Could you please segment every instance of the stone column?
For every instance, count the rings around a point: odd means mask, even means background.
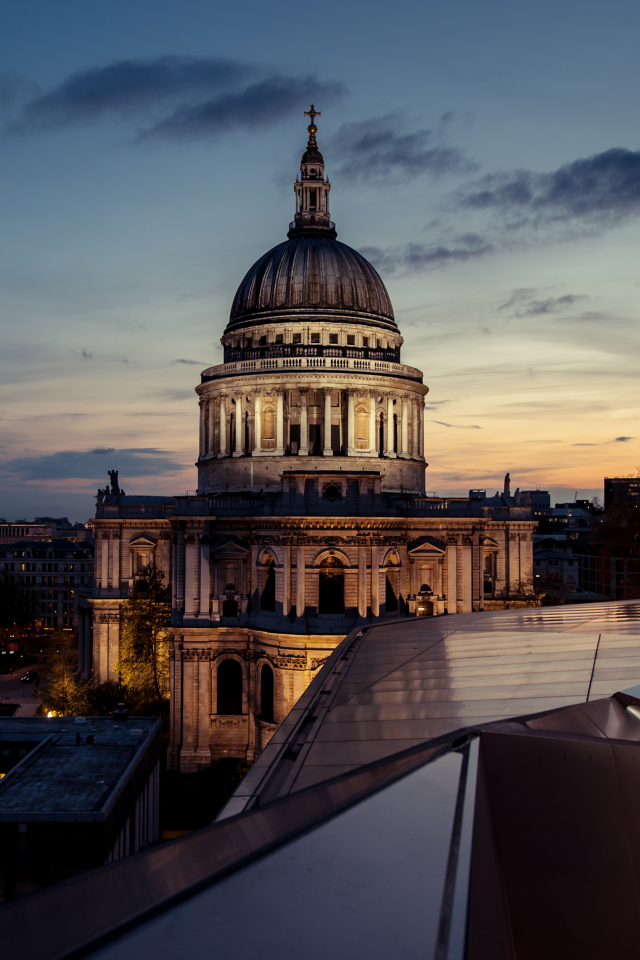
[[[284,547],[283,577],[282,600],[282,613],[284,617],[288,617],[290,610],[291,574],[291,547],[287,543]]]
[[[348,394],[347,417],[347,456],[356,456],[355,441],[355,392],[349,389]]]
[[[211,666],[207,650],[199,650],[197,663],[198,677],[198,714],[196,760],[198,768],[208,767],[211,763],[210,739],[209,735],[210,715],[212,711],[211,694]]]
[[[262,398],[259,390],[257,390],[255,396],[255,403],[254,407],[255,413],[254,444],[254,450],[256,453],[260,451],[262,442],[261,433],[262,422],[261,421],[261,402]]]
[[[83,678],[90,679],[93,669],[93,645],[92,641],[93,621],[92,610],[83,610],[85,621],[85,652],[84,665],[85,663]]]
[[[199,456],[200,458],[204,456],[204,431],[205,409],[205,402],[201,397],[199,402],[200,416],[199,441]]]
[[[484,610],[484,550],[483,545],[480,541],[480,535],[475,532],[474,539],[475,553],[476,557],[474,565],[474,593],[477,589],[477,610]]]
[[[120,587],[120,562],[121,530],[113,530],[112,533],[111,545],[112,553],[112,578],[113,588],[118,594]]]
[[[208,402],[209,404],[209,457],[215,456],[214,448],[215,444],[215,402],[214,398],[210,398]]]
[[[408,400],[405,395],[402,399],[402,409],[401,432],[401,447],[400,456],[406,459],[409,455],[408,444]]]
[[[358,546],[358,584],[357,593],[358,613],[361,618],[366,618],[367,614],[367,602],[366,579],[367,570],[366,557],[366,546]]]
[[[184,533],[180,530],[177,535],[176,554],[176,567],[177,571],[176,582],[176,608],[179,613],[183,613],[185,608],[185,550],[186,546]]]
[[[227,446],[227,426],[226,395],[222,394],[220,396],[220,409],[219,413],[220,419],[220,450],[217,457],[225,457],[228,455]]]
[[[250,569],[250,578],[249,595],[252,606],[252,610],[260,610],[260,599],[259,595],[260,585],[259,581],[257,560],[261,548],[256,544],[252,544],[251,548]]]
[[[195,534],[193,545],[193,604],[194,616],[198,617],[200,613],[200,572],[201,554],[199,536]]]
[[[102,533],[100,542],[101,546],[101,566],[100,585],[102,590],[107,590],[109,581],[108,575],[109,563],[109,533],[106,531]]]
[[[376,402],[376,392],[370,389],[369,394],[369,452],[374,455],[376,451],[376,438],[375,434],[376,426],[376,418],[375,414]]]
[[[233,457],[238,457],[243,455],[244,441],[243,432],[244,434],[244,428],[242,412],[243,403],[242,402],[242,397],[239,393],[236,397],[235,410],[236,423],[235,438],[235,449],[233,453]]]
[[[301,402],[300,425],[300,441],[299,456],[308,456],[309,450],[308,409],[308,388],[304,387],[300,388]]]
[[[447,560],[447,613],[452,614],[457,613],[457,549],[455,545],[448,545],[446,554]]]
[[[165,588],[171,586],[172,579],[171,572],[171,548],[170,535],[166,533],[159,535],[157,566],[164,575],[163,585]],[[134,577],[132,568],[130,571],[130,578]],[[130,565],[133,563],[133,554],[131,554]]]
[[[209,561],[209,544],[202,538],[200,544],[200,618],[209,619],[210,611],[210,584]]]
[[[372,545],[371,550],[371,610],[372,616],[378,617],[380,612],[379,605],[379,550],[378,546]]]
[[[411,406],[412,414],[412,434],[411,455],[414,459],[417,458],[419,450],[418,435],[418,431],[419,409],[418,404],[414,399]]]
[[[520,558],[519,541],[517,533],[509,531],[508,536],[508,584],[509,596],[519,593],[520,581],[520,566],[519,562]]]
[[[419,445],[418,450],[420,459],[424,459],[424,445],[425,441],[424,432],[424,419],[423,415],[424,409],[424,401],[418,403],[417,415],[419,438]]]
[[[182,746],[180,752],[180,772],[194,772],[197,768],[195,757],[196,753],[198,733],[198,683],[199,677],[198,670],[197,651],[192,649],[183,650],[182,668],[183,672],[182,710]]]
[[[333,456],[333,451],[331,445],[331,389],[325,389],[324,422],[324,441],[323,456]]]
[[[195,556],[196,543],[193,535],[185,535],[185,542],[184,587],[184,617],[187,619],[193,619],[195,614],[194,604],[196,567]]]
[[[273,453],[274,456],[284,456],[284,395],[283,390],[278,390],[277,397],[277,419],[276,442],[276,448]]]
[[[305,548],[299,545],[297,549],[296,567],[297,579],[296,602],[296,616],[299,618],[304,617],[306,605],[306,586],[305,579],[306,575],[305,564]]]
[[[396,454],[394,450],[394,423],[393,398],[391,394],[387,394],[387,425],[386,448],[385,453],[387,457],[395,458]]]
[[[84,676],[85,670],[85,621],[83,608],[78,607],[78,659],[77,672],[80,677]]]

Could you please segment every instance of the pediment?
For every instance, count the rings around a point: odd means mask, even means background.
[[[446,543],[435,536],[428,535],[416,539],[409,544],[408,554],[413,557],[426,556],[443,556],[446,549]]]
[[[222,545],[212,546],[210,552],[214,555],[218,556],[219,555],[231,558],[243,558],[249,555],[249,550],[232,541],[230,541]]]
[[[143,536],[141,536],[129,542],[129,547],[150,548],[156,548],[156,543],[150,540]]]

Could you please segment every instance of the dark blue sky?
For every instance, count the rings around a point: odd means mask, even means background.
[[[451,493],[496,484],[508,469],[518,485],[550,487],[557,498],[598,492],[604,474],[633,472],[639,460],[637,414],[640,173],[639,9],[630,2],[455,3],[325,3],[312,9],[289,2],[86,2],[20,0],[0,4],[0,300],[4,342],[0,358],[3,473],[0,514],[10,518],[60,512],[81,520],[92,513],[92,493],[116,467],[128,492],[172,493],[195,487],[198,370],[220,358],[219,340],[235,289],[251,262],[284,237],[293,212],[292,184],[305,140],[304,110],[312,99],[320,110],[319,140],[333,184],[332,211],[341,239],[371,256],[388,286],[405,340],[404,357],[422,368],[430,388],[427,431],[428,489]]]

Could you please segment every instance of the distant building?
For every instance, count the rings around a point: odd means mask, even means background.
[[[536,518],[549,515],[551,511],[551,503],[549,491],[535,489],[537,490],[525,490],[521,491],[521,496],[530,501],[533,514]]]
[[[41,539],[35,537],[0,543],[0,577],[19,583],[28,594],[31,604],[31,611],[36,619],[36,627],[47,630],[59,628],[69,629],[81,627],[80,620],[88,616],[83,611],[80,601],[91,594],[93,581],[93,543],[86,541],[72,541],[53,539]]]
[[[128,856],[159,839],[159,771],[162,736],[161,720],[151,718],[116,719],[112,718],[31,718],[0,717],[0,870],[2,874],[0,889],[5,901],[81,871]]]
[[[59,518],[41,517],[32,522],[28,521],[21,521],[9,522],[5,520],[0,520],[0,544],[25,539],[86,541],[92,539],[92,526],[81,523],[71,524],[67,517]]]
[[[556,588],[560,586],[571,591],[577,590],[579,586],[579,560],[572,555],[571,548],[558,549],[561,545],[557,547],[540,549],[534,547],[534,582],[536,591],[539,592],[550,586]]]
[[[604,478],[604,507],[605,511],[611,507],[616,499],[636,507],[640,506],[640,478],[636,477],[612,477],[608,478]]]
[[[590,532],[594,522],[595,509],[589,500],[578,500],[570,503],[556,503],[554,508],[550,509],[546,514],[539,515],[538,533],[543,535],[556,534],[563,534],[569,539],[586,544],[590,537]]]

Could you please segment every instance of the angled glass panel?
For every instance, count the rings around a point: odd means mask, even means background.
[[[215,956],[230,960],[246,960],[253,957],[268,960],[355,960],[402,960],[434,960],[462,765],[462,754],[455,752],[434,760],[378,793],[145,924],[92,955],[108,960],[138,960],[143,957],[172,960],[177,956]]]

